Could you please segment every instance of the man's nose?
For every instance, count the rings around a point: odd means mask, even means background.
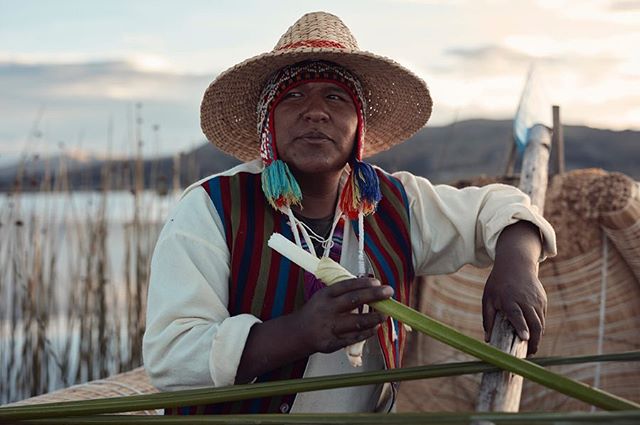
[[[326,106],[327,106],[323,96],[312,95],[307,97],[307,101],[305,103],[304,108],[302,112],[302,117],[306,120],[314,122],[318,122],[325,121],[329,119],[329,115]]]

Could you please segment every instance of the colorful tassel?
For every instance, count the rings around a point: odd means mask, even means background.
[[[343,189],[340,200],[340,206],[343,212],[348,218],[352,220],[357,218],[360,211],[366,216],[375,212],[378,203],[382,197],[380,190],[378,177],[372,165],[362,161],[355,160],[351,162],[351,172]]]
[[[262,188],[266,198],[271,205],[276,209],[280,209],[285,206],[297,205],[301,205],[302,195],[301,190],[297,182],[286,163],[279,159],[271,162],[263,171],[261,176]]]

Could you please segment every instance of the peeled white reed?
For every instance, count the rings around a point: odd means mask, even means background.
[[[330,285],[345,280],[354,278],[356,277],[337,263],[327,257],[319,259],[310,254],[278,233],[274,233],[269,240],[267,245],[289,259],[293,262],[314,275],[324,283]],[[346,347],[345,348],[349,362],[354,367],[358,367],[362,366],[362,358],[363,348],[366,340],[364,340]],[[368,305],[364,305],[363,313],[369,311]],[[353,309],[353,313],[358,313],[357,309]]]

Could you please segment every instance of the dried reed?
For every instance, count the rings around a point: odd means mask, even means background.
[[[144,313],[150,257],[159,229],[158,218],[142,214],[152,210],[152,200],[144,192],[143,123],[141,105],[135,105],[135,131],[129,131],[138,147],[133,168],[116,170],[107,159],[101,171],[101,192],[89,194],[92,203],[78,206],[75,192],[71,191],[67,164],[62,160],[55,174],[52,165],[45,158],[43,178],[38,195],[24,194],[21,186],[25,178],[26,154],[20,165],[14,191],[0,200],[0,404],[21,399],[73,384],[104,377],[139,366],[142,362],[141,342],[144,329]],[[131,187],[132,213],[124,222],[111,222],[110,189],[114,185]],[[121,250],[110,249],[119,235],[125,235]],[[110,120],[107,133],[107,144],[112,145],[113,129]],[[53,208],[54,199],[63,200],[63,208]],[[45,135],[34,130],[41,139]]]

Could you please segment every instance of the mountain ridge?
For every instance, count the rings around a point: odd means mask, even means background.
[[[144,175],[145,188],[162,191],[174,184],[174,170],[179,172],[179,184],[183,187],[207,175],[223,171],[239,163],[236,159],[223,153],[206,141],[200,146],[178,157],[165,157],[146,159],[138,163],[134,158],[107,160],[93,160],[82,162],[61,157],[32,159],[22,164],[22,179],[18,178],[21,165],[0,168],[0,192],[14,191],[18,182],[21,191],[41,190],[46,183],[51,188],[61,187],[61,164],[68,170],[64,178],[70,190],[94,190],[106,186],[111,189],[131,190],[135,175]],[[366,159],[390,172],[405,170],[428,178],[437,183],[469,178],[480,175],[495,176],[503,174],[511,142],[512,120],[471,119],[440,127],[425,127],[408,140],[388,151]],[[581,126],[565,125],[564,129],[566,170],[581,168],[602,168],[608,171],[618,171],[640,181],[640,131],[628,130],[618,131]],[[47,180],[47,168],[51,176]]]

